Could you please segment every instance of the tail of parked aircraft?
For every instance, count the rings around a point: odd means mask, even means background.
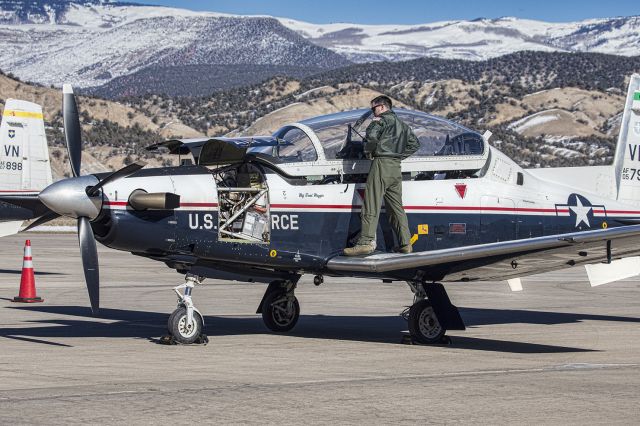
[[[618,140],[614,160],[614,166],[617,189],[617,199],[622,202],[630,204],[640,205],[640,74],[633,74],[631,78],[630,82]]]
[[[43,114],[41,106],[30,102],[13,99],[8,99],[5,106],[0,127],[0,196],[23,196],[34,195],[52,183],[51,167],[44,126]],[[0,236],[16,233],[23,221],[22,215],[26,212],[6,204],[0,207]]]

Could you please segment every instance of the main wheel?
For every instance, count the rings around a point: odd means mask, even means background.
[[[295,296],[291,299],[286,296],[286,292],[277,290],[270,292],[266,295],[262,309],[262,317],[265,324],[269,329],[275,332],[286,332],[291,330],[296,324],[299,318],[300,310],[298,301]]]
[[[179,307],[173,312],[169,318],[168,324],[169,332],[177,342],[184,344],[190,344],[195,342],[202,333],[203,327],[203,320],[199,313],[194,311],[192,324],[189,325],[187,321],[187,311],[185,307]]]
[[[440,323],[430,302],[425,299],[416,303],[410,308],[408,322],[409,330],[412,338],[421,343],[430,344],[439,343],[445,335],[446,329]]]

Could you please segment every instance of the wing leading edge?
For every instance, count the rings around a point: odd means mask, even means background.
[[[337,273],[351,273],[367,275],[376,274],[390,276],[405,277],[409,274],[420,273],[426,280],[443,281],[503,280],[571,267],[580,264],[595,264],[633,256],[640,254],[640,224],[613,228],[548,236],[454,248],[405,254],[376,254],[365,257],[350,257],[338,256],[328,260],[327,269]]]

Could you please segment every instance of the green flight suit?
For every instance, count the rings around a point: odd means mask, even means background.
[[[390,110],[380,115],[380,120],[374,121],[367,127],[366,134],[367,141],[364,148],[365,154],[373,159],[366,183],[364,200],[361,215],[362,227],[358,245],[369,245],[375,240],[381,206],[384,198],[387,215],[401,247],[410,245],[410,234],[407,217],[402,204],[402,185],[401,160],[408,157],[417,151],[419,147],[419,142],[412,130]]]

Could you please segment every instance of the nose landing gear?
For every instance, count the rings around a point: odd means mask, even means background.
[[[203,334],[204,322],[203,317],[195,307],[192,300],[192,291],[196,284],[200,284],[204,278],[188,274],[186,274],[184,283],[174,288],[178,298],[178,306],[169,317],[168,324],[168,330],[171,337],[176,343],[186,344],[199,343],[206,343],[209,339]],[[182,288],[184,293],[179,293]]]

